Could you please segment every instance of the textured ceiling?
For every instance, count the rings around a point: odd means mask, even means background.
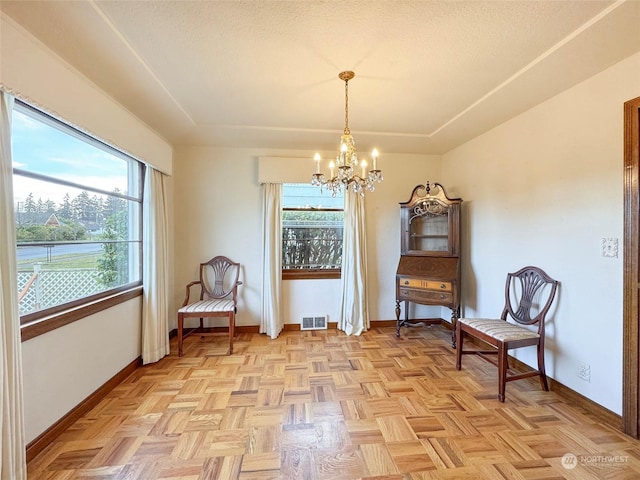
[[[640,1],[363,1],[144,1],[24,1],[0,0],[1,10],[175,145],[204,145],[334,150],[344,124],[344,84],[336,77],[341,70],[355,70],[356,76],[349,84],[349,124],[361,151],[376,146],[382,152],[443,153],[640,50]]]

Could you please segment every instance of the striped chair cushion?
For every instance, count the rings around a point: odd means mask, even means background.
[[[180,313],[214,313],[218,312],[222,313],[226,312],[230,312],[234,310],[234,304],[233,300],[223,299],[214,299],[210,300],[203,300],[184,306],[177,311]]]
[[[538,333],[529,330],[525,328],[502,320],[475,318],[461,318],[457,321],[502,342],[520,340],[539,337]]]

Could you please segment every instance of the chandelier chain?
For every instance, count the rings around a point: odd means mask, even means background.
[[[345,126],[344,133],[346,134],[350,134],[350,130],[348,124],[348,80],[346,80],[345,83]]]

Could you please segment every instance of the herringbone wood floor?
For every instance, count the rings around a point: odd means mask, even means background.
[[[228,480],[307,479],[311,480],[394,479],[640,479],[640,443],[601,423],[554,392],[541,392],[537,381],[524,380],[507,384],[507,403],[497,402],[496,368],[476,357],[464,356],[462,371],[456,371],[449,332],[435,326],[404,330],[401,340],[395,337],[393,328],[375,328],[360,337],[348,337],[337,331],[285,332],[276,340],[257,334],[239,334],[233,356],[225,356],[227,337],[193,336],[185,341],[185,357],[177,358],[174,339],[171,355],[154,365],[139,368],[88,414],[79,420],[29,464],[29,479],[215,479]]]

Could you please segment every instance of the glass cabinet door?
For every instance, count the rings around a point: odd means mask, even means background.
[[[449,222],[448,213],[438,215],[428,214],[412,217],[409,229],[409,246],[410,250],[427,252],[431,251],[436,252],[446,252],[450,250],[449,239]]]
[[[433,256],[437,257],[454,256],[459,255],[459,243],[460,207],[462,199],[447,197],[443,187],[439,183],[434,183],[432,188],[427,181],[427,185],[419,185],[415,187],[409,200],[400,203],[401,225],[401,254],[413,256]]]

